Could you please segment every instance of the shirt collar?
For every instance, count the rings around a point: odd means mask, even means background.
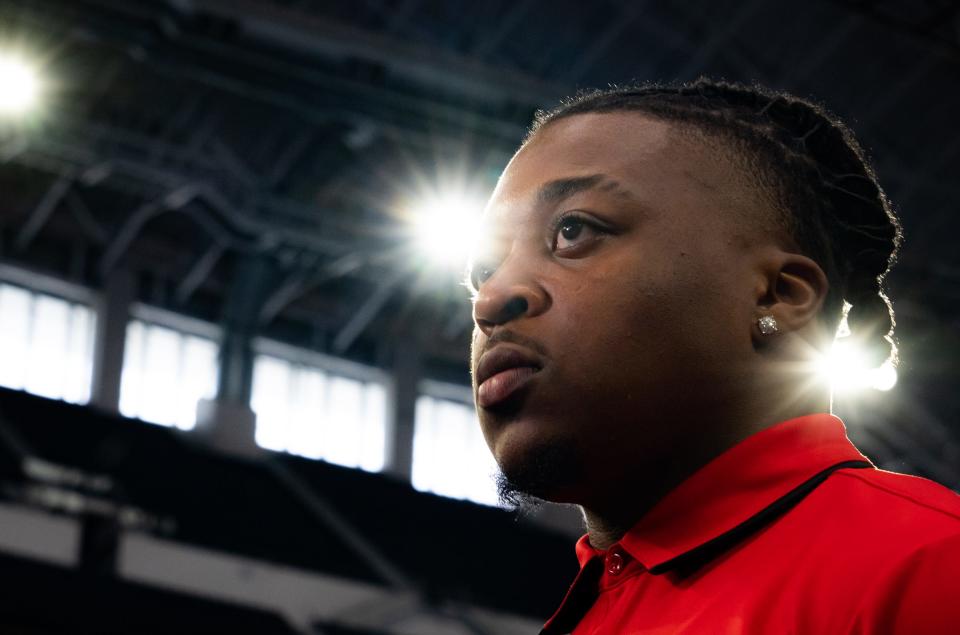
[[[813,414],[781,422],[752,435],[716,457],[685,480],[652,508],[619,542],[620,546],[650,571],[740,526],[830,467],[846,461],[869,462],[847,438],[845,426],[839,418],[829,414]],[[589,545],[588,536],[583,536],[575,547],[581,567],[600,552]]]

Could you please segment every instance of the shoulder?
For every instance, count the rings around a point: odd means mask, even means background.
[[[885,575],[895,563],[911,557],[927,546],[942,544],[947,548],[954,544],[949,541],[960,536],[960,495],[941,485],[927,479],[870,468],[848,468],[835,471],[779,522],[796,543],[798,568],[809,571],[811,578],[827,577],[840,584],[856,583],[861,588],[860,581]]]
[[[921,635],[935,635],[955,632],[960,621],[960,590],[955,579],[960,568],[960,533],[918,546],[914,551],[899,558],[881,574],[866,582],[863,594],[854,619],[853,633],[873,634],[878,633]]]
[[[955,580],[960,567],[960,495],[928,479],[874,469],[840,470],[825,483],[825,492],[835,505],[838,523],[846,527],[846,551],[859,561],[860,576],[851,632],[929,635],[951,632],[960,624],[960,589]]]
[[[907,531],[909,535],[922,542],[924,538],[934,541],[944,537],[960,534],[960,495],[944,486],[924,478],[877,469],[847,469],[836,472],[825,484],[827,492],[833,494],[847,509],[847,516],[853,515],[865,522],[880,528],[887,527],[890,532]]]

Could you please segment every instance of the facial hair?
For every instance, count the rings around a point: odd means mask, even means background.
[[[564,492],[568,491],[582,481],[583,469],[578,450],[572,443],[563,443],[555,441],[537,448],[531,452],[521,464],[501,465],[501,471],[495,478],[500,501],[504,506],[518,510],[522,513],[534,511],[545,502],[570,502],[564,500]]]

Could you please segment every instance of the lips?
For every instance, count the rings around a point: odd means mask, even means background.
[[[504,345],[499,345],[482,355],[477,366],[476,377],[478,385],[477,392],[477,402],[480,407],[489,408],[505,400],[526,384],[542,367],[542,363],[536,355],[525,350]]]

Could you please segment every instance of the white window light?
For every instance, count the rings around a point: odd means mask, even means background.
[[[198,400],[212,398],[216,392],[218,373],[218,347],[214,340],[141,320],[133,320],[128,324],[119,405],[121,414],[153,423],[188,430],[195,426]]]
[[[256,441],[262,447],[371,471],[381,471],[385,465],[386,393],[384,384],[374,369],[368,369],[292,347],[260,341],[258,348],[268,348],[272,352],[258,354],[255,360],[251,406],[257,415]]]
[[[470,398],[468,390],[462,390],[464,397],[458,400],[452,393],[456,387],[445,388],[432,382],[423,382],[425,393],[418,398],[416,406],[413,454],[412,483],[416,489],[488,505],[498,505],[498,496],[494,478],[498,469],[482,435],[474,406],[465,400]]]
[[[29,290],[15,285],[0,283],[0,385],[23,390],[42,396],[77,403],[88,402],[90,395],[95,327],[95,313],[89,306]]]

